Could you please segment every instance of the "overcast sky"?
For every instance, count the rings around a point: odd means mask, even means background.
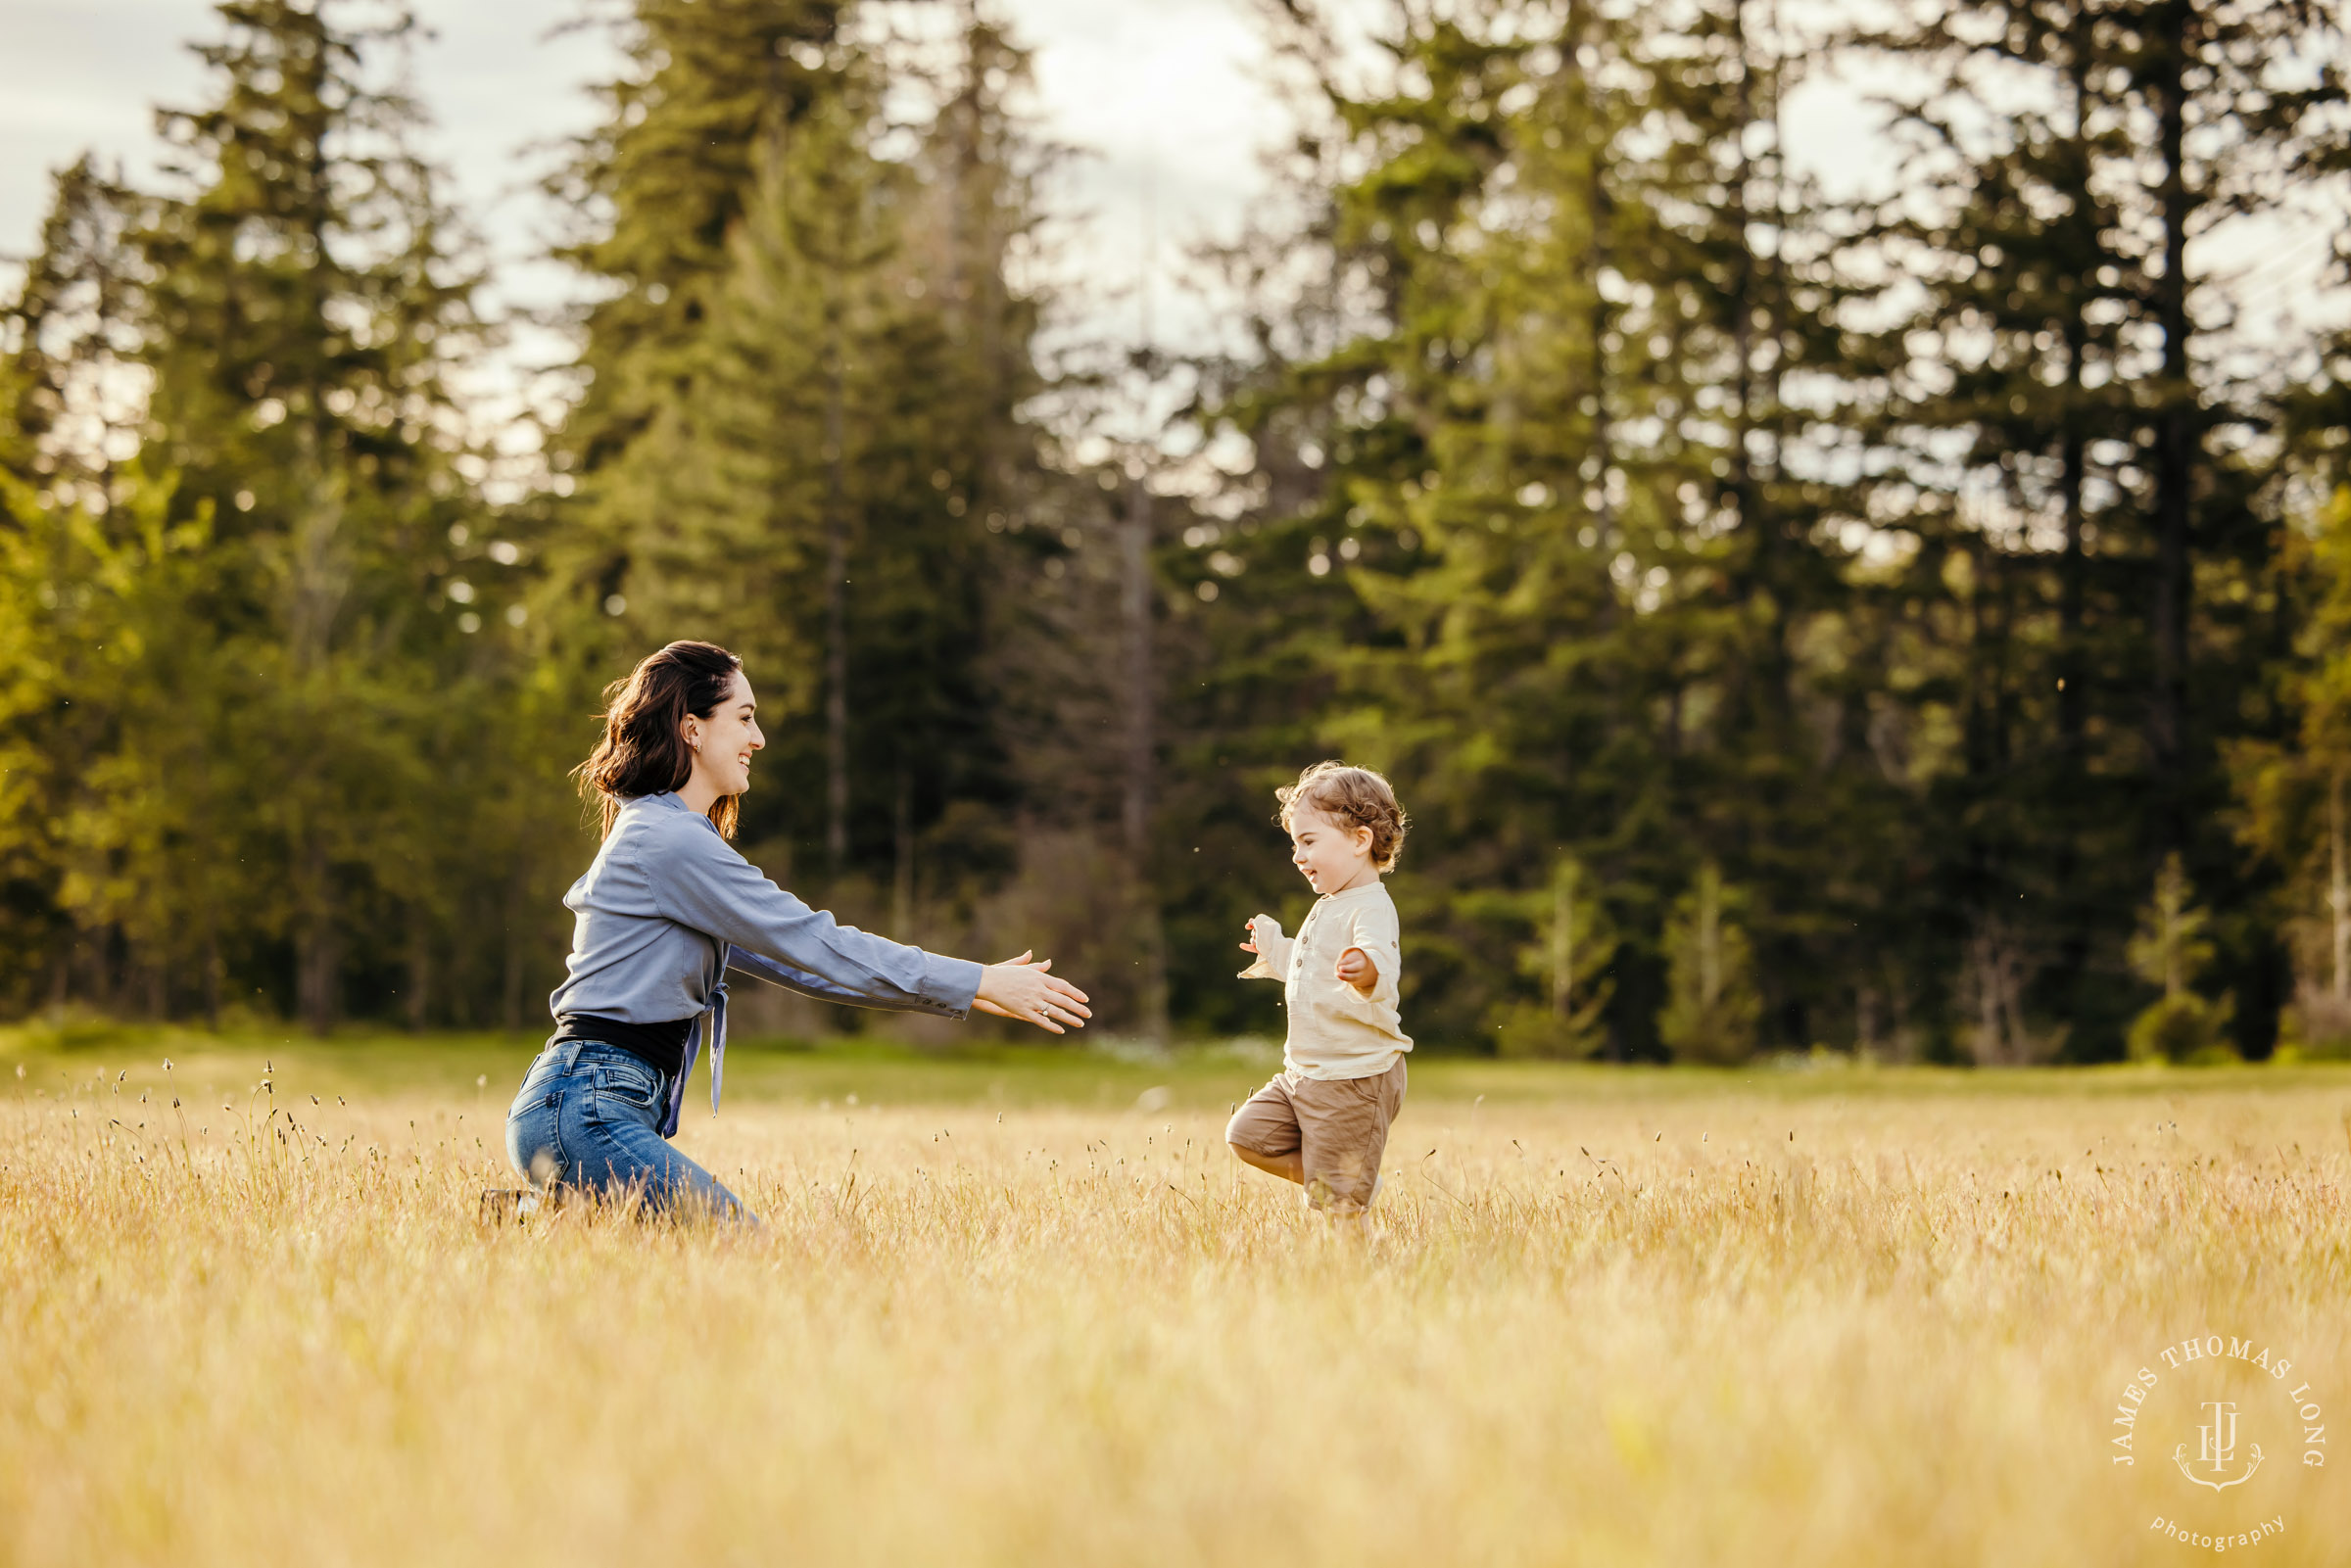
[[[1088,154],[1072,166],[1060,197],[1066,207],[1090,215],[1088,242],[1116,258],[1130,282],[1141,241],[1143,191],[1151,190],[1168,257],[1186,235],[1228,226],[1260,189],[1257,157],[1279,123],[1252,70],[1262,53],[1242,0],[1011,0],[1002,7],[1020,38],[1034,47],[1037,98],[1050,133]],[[510,294],[534,300],[562,284],[552,271],[517,271],[540,245],[547,216],[530,179],[545,163],[528,149],[590,123],[596,111],[581,87],[616,68],[607,36],[600,31],[555,32],[578,9],[572,0],[415,0],[419,17],[435,35],[416,51],[415,84],[434,120],[430,150],[456,180],[462,207],[496,251]],[[0,253],[20,257],[34,244],[52,171],[92,147],[141,172],[153,150],[153,105],[199,101],[205,72],[184,45],[217,31],[205,0],[0,0]]]
[[[1247,0],[998,0],[1018,38],[1033,50],[1038,105],[1050,135],[1083,152],[1057,195],[1084,260],[1077,270],[1108,326],[1131,321],[1149,194],[1163,267],[1174,268],[1186,241],[1230,230],[1264,192],[1258,158],[1283,125],[1262,76],[1264,52]],[[429,148],[456,181],[459,203],[495,253],[503,300],[531,306],[553,302],[570,283],[562,270],[532,260],[547,229],[547,212],[531,181],[545,162],[527,150],[587,124],[595,111],[581,87],[615,68],[607,37],[594,30],[555,35],[559,24],[577,15],[575,0],[414,0],[433,37],[417,50],[414,84],[435,120]],[[52,171],[89,148],[143,174],[154,150],[153,105],[202,101],[205,73],[185,44],[218,31],[206,0],[0,0],[0,255],[21,256],[34,244]],[[1884,172],[1886,148],[1852,83],[1819,82],[1789,105],[1787,130],[1793,159],[1845,190]],[[1169,337],[1187,336],[1186,306],[1164,286],[1158,318]],[[2292,303],[2301,268],[2270,267],[2260,281],[2272,299]],[[523,338],[515,354],[553,356],[557,346]],[[1833,11],[1861,0],[1814,0]]]

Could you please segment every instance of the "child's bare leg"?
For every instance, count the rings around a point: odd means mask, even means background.
[[[1253,1167],[1300,1185],[1304,1185],[1303,1158],[1300,1150],[1277,1156],[1264,1155],[1236,1143],[1227,1144],[1236,1157]]]

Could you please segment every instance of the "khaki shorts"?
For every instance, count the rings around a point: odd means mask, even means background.
[[[1270,1158],[1300,1154],[1308,1199],[1314,1207],[1341,1212],[1359,1212],[1367,1206],[1377,1177],[1390,1124],[1404,1100],[1407,1078],[1406,1061],[1401,1056],[1389,1070],[1365,1078],[1322,1080],[1283,1070],[1237,1109],[1226,1129],[1226,1142]]]

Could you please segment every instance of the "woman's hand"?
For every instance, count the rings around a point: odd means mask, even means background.
[[[1030,951],[1012,960],[984,967],[974,1005],[978,1010],[1031,1023],[1057,1034],[1066,1033],[1065,1025],[1081,1028],[1090,1015],[1087,996],[1073,984],[1049,974],[1051,960],[1032,961]]]

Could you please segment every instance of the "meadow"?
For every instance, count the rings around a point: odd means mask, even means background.
[[[480,1191],[515,1183],[500,1153],[503,1113],[532,1047],[516,1037],[331,1042],[100,1029],[0,1033],[0,1564],[566,1563],[2122,1564],[2217,1556],[2150,1522],[2231,1539],[2269,1563],[2339,1563],[2351,1549],[2351,1507],[2323,1431],[2351,1390],[2345,1189],[2351,1174],[2351,1074],[2324,1068],[1976,1073],[1861,1068],[1696,1073],[1431,1060],[1416,1067],[1370,1236],[1334,1235],[1221,1146],[1224,1113],[1265,1071],[1247,1048],[1152,1061],[1045,1050],[947,1058],[885,1049],[738,1050],[717,1119],[697,1078],[680,1139],[765,1216],[760,1231],[651,1222],[592,1206],[485,1225]],[[2227,1372],[2261,1468],[2226,1491],[2187,1482],[2172,1455],[2198,1446],[2192,1376]],[[2174,1365],[2162,1353],[2212,1333],[2294,1362],[2278,1384],[2241,1358]],[[2117,1408],[2144,1410],[2132,1465],[2116,1464]],[[2321,1435],[2274,1410],[2296,1384]]]

